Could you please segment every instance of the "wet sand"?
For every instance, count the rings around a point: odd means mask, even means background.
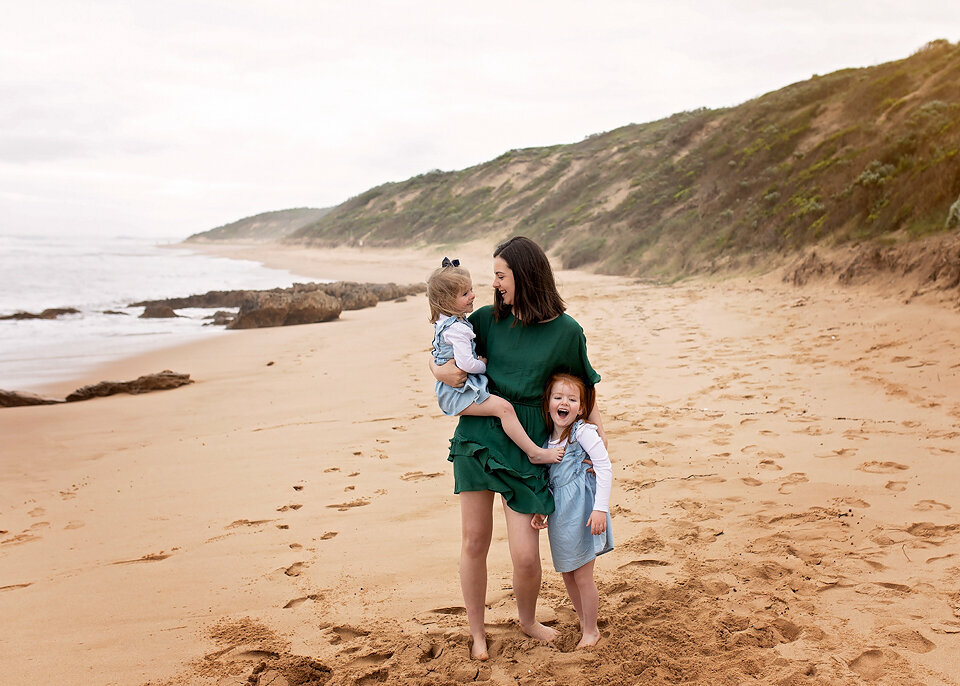
[[[613,524],[617,550],[597,560],[603,639],[595,649],[576,652],[577,622],[543,536],[544,583],[538,615],[563,634],[555,647],[524,638],[516,624],[505,535],[499,513],[489,560],[490,662],[470,663],[457,572],[460,516],[445,448],[455,426],[435,406],[427,363],[431,335],[423,296],[347,313],[334,323],[239,332],[118,362],[47,392],[168,369],[193,375],[195,385],[142,396],[117,396],[63,406],[0,409],[0,613],[4,679],[14,683],[150,684],[443,683],[604,683],[958,684],[960,652],[960,313],[932,299],[904,303],[900,291],[815,285],[799,289],[768,277],[659,286],[624,278],[560,272],[561,291],[586,332],[592,362],[604,378],[598,391],[614,461]],[[407,282],[423,279],[443,251],[291,250],[245,246],[216,250],[323,278]],[[479,284],[489,283],[489,245],[456,250]]]

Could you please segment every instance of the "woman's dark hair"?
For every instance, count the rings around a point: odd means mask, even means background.
[[[512,306],[503,304],[500,292],[495,290],[494,299],[494,318],[498,321],[504,318],[511,310],[517,320],[524,324],[538,323],[552,319],[562,314],[567,308],[556,287],[554,276],[547,256],[538,244],[525,236],[517,236],[500,243],[496,248],[492,256],[502,258],[512,270],[515,289]]]

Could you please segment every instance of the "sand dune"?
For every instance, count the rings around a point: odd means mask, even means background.
[[[468,662],[466,621],[458,586],[459,513],[445,448],[455,425],[436,409],[426,363],[431,333],[422,296],[347,313],[336,323],[243,332],[122,361],[63,387],[169,369],[190,373],[197,383],[174,391],[76,404],[0,410],[0,609],[4,683],[148,684],[575,683],[960,684],[960,315],[948,306],[918,298],[906,306],[898,292],[786,286],[773,277],[657,286],[628,279],[561,272],[561,290],[587,333],[614,463],[613,515],[617,549],[597,562],[604,640],[592,650],[576,651],[576,619],[542,538],[546,574],[539,615],[563,633],[557,646],[538,645],[516,627],[503,522],[495,529],[488,595],[492,659],[483,664]],[[421,279],[442,255],[434,251],[273,251],[261,255],[269,264],[328,278],[404,282]],[[474,245],[458,252],[480,285],[488,282],[489,246]],[[260,248],[226,249],[238,257]]]

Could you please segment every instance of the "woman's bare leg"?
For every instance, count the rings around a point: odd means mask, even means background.
[[[517,603],[520,626],[524,633],[536,639],[546,642],[552,641],[560,634],[555,630],[536,621],[536,606],[540,588],[542,574],[539,549],[539,531],[530,526],[530,515],[519,513],[511,509],[504,500],[503,506],[507,528],[509,546],[513,567],[513,587]]]
[[[488,659],[484,622],[487,576],[486,558],[492,538],[493,524],[493,507],[494,493],[490,491],[474,491],[459,493],[461,513],[461,553],[459,567],[460,582],[472,638],[471,657],[482,660]]]
[[[523,428],[511,404],[506,400],[498,396],[492,395],[482,403],[474,403],[460,413],[460,415],[495,417],[500,419],[504,432],[528,457],[535,464],[557,463],[564,453],[562,448],[545,449],[536,445]]]
[[[599,641],[600,636],[597,624],[599,599],[598,590],[593,576],[595,560],[591,560],[573,572],[574,580],[579,591],[580,601],[580,609],[578,613],[581,621],[582,637],[577,646],[578,648],[595,645]]]

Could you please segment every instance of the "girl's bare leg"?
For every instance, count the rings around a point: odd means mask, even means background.
[[[582,612],[582,600],[581,602],[579,587],[577,586],[574,572],[563,572],[562,577],[569,596],[577,614],[580,625],[582,630],[584,619]]]
[[[460,581],[472,639],[471,658],[487,661],[489,656],[486,641],[484,622],[487,575],[486,558],[492,538],[493,524],[493,507],[494,493],[490,491],[460,492],[461,523],[462,535],[459,569]]]
[[[558,462],[563,453],[563,448],[544,449],[536,445],[526,432],[520,423],[512,406],[508,401],[498,396],[492,395],[481,404],[474,403],[460,413],[460,415],[495,417],[500,419],[504,431],[507,435],[528,457],[535,464],[553,463]]]
[[[538,622],[536,618],[536,608],[542,577],[539,548],[539,531],[530,526],[530,515],[519,513],[511,509],[504,500],[503,506],[507,528],[509,546],[513,567],[513,588],[517,600],[518,614],[521,628],[525,634],[541,641],[550,642],[557,638],[559,632]]]
[[[574,580],[579,592],[580,602],[580,608],[578,612],[581,622],[582,638],[576,647],[580,648],[594,645],[601,639],[597,624],[599,599],[598,590],[593,576],[595,560],[592,560],[573,572]]]

